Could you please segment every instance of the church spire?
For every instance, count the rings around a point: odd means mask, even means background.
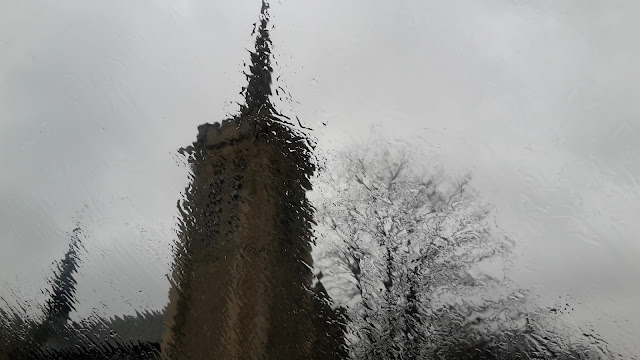
[[[245,98],[245,104],[241,105],[241,111],[242,115],[256,114],[264,109],[272,109],[273,107],[270,101],[272,79],[271,54],[271,42],[268,29],[269,15],[268,11],[269,7],[267,0],[263,0],[261,9],[259,22],[254,30],[253,34],[256,34],[255,45],[255,51],[250,53],[251,61],[249,69],[249,73],[245,73],[248,81],[248,86],[244,87],[242,92]]]
[[[75,310],[74,306],[76,302],[76,282],[74,274],[78,272],[79,250],[83,247],[80,240],[81,228],[77,228],[72,231],[71,240],[72,240],[64,257],[57,265],[57,269],[55,269],[53,278],[49,281],[51,285],[50,296],[45,305],[43,311],[44,317],[38,326],[34,329],[33,338],[37,345],[43,345],[49,338],[62,331],[68,323],[71,312]]]

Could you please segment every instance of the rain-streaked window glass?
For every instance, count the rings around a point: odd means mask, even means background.
[[[123,1],[4,1],[0,5],[0,359],[638,359],[640,320],[639,168],[640,111],[635,98],[640,91],[639,2],[472,0],[325,1],[195,0]]]

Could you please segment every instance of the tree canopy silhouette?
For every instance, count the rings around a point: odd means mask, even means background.
[[[492,209],[470,185],[470,175],[455,179],[445,176],[442,169],[426,166],[411,144],[376,140],[368,144],[357,144],[332,156],[315,182],[318,243],[314,253],[316,266],[329,293],[346,308],[350,319],[350,350],[353,359],[453,359],[588,358],[602,356],[607,350],[595,351],[569,336],[570,330],[562,327],[558,318],[533,303],[528,292],[515,286],[504,274],[515,242],[500,233],[493,224]]]

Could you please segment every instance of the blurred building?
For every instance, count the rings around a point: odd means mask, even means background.
[[[75,230],[69,250],[59,265],[51,282],[51,298],[45,306],[44,318],[32,323],[23,322],[19,317],[0,310],[0,360],[24,358],[109,359],[122,358],[213,359],[328,359],[344,357],[343,319],[332,309],[322,285],[313,279],[311,249],[313,212],[305,193],[311,187],[309,178],[315,171],[311,140],[274,109],[269,97],[271,93],[271,43],[268,30],[268,5],[263,0],[260,19],[256,27],[255,50],[252,54],[247,86],[243,88],[245,100],[238,115],[220,123],[200,125],[195,143],[180,151],[189,156],[193,177],[181,204],[180,240],[176,250],[170,301],[164,313],[148,313],[113,319],[100,319],[79,323],[68,321],[75,304],[75,274],[77,270],[79,243]]]
[[[313,212],[306,196],[315,167],[312,158],[312,143],[304,133],[292,127],[287,118],[277,113],[269,99],[271,91],[270,39],[268,29],[268,5],[263,3],[247,85],[244,89],[245,103],[237,116],[219,123],[200,125],[196,142],[181,151],[189,155],[193,176],[181,206],[181,242],[176,255],[171,301],[167,309],[168,329],[163,342],[163,353],[170,358],[183,359],[328,359],[341,357],[342,327],[328,304],[326,294],[319,283],[313,288],[311,248]]]

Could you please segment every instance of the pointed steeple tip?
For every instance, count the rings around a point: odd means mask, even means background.
[[[259,23],[252,33],[256,35],[255,44],[255,50],[249,54],[251,59],[248,73],[245,73],[249,84],[242,90],[245,100],[245,104],[241,105],[241,111],[242,115],[255,114],[265,109],[273,109],[269,97],[272,93],[271,88],[272,80],[271,53],[271,42],[268,29],[269,15],[268,11],[269,7],[268,1],[262,0]]]

